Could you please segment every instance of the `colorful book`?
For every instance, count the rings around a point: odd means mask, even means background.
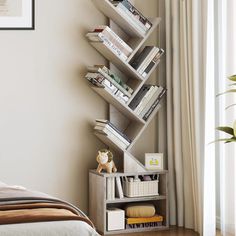
[[[163,216],[159,215],[156,215],[152,217],[144,217],[130,218],[126,218],[126,223],[129,224],[139,224],[146,223],[159,222],[163,222]]]

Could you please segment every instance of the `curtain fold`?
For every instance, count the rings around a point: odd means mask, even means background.
[[[168,94],[167,95],[167,111],[168,155],[169,183],[170,207],[170,224],[193,229],[202,233],[202,180],[201,178],[204,148],[204,116],[205,88],[206,38],[206,12],[207,8],[204,0],[177,0],[179,1],[165,0],[166,18],[166,73]]]

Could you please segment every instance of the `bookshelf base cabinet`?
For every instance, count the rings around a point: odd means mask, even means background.
[[[122,234],[136,232],[155,231],[169,229],[168,208],[168,171],[152,171],[140,173],[135,172],[131,173],[115,173],[111,174],[103,173],[98,173],[94,170],[90,170],[89,175],[89,216],[95,225],[98,232],[104,235],[115,234]],[[158,224],[154,224],[126,225],[126,220],[124,217],[124,229],[114,230],[108,230],[107,209],[119,209],[124,210],[126,206],[131,203],[150,203],[155,206],[156,214],[163,217],[163,221]],[[158,188],[154,192],[159,194],[149,196],[145,196],[145,191],[144,196],[134,197],[127,197],[125,193],[125,189],[123,187],[122,190],[124,196],[120,197],[118,193],[118,188],[116,178],[121,179],[121,185],[124,186],[124,182],[122,182],[123,179],[136,178],[143,176],[155,176],[158,180]],[[109,179],[113,179],[113,186],[109,184]],[[140,182],[143,184],[145,181]]]

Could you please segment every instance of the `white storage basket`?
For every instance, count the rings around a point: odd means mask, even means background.
[[[136,182],[130,182],[126,180],[126,181],[122,182],[124,183],[124,195],[127,197],[137,197],[150,196],[159,195],[158,186],[159,180],[146,181]]]

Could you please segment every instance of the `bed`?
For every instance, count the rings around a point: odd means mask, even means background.
[[[51,236],[96,236],[100,235],[96,231],[93,224],[81,210],[69,203],[42,193],[28,190],[22,187],[14,186],[9,186],[0,182],[0,236],[42,236],[46,235]]]

